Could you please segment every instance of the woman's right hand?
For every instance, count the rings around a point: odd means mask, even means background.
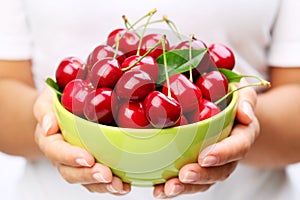
[[[122,182],[120,178],[113,176],[111,170],[106,166],[95,162],[93,156],[84,149],[70,144],[64,141],[63,135],[59,132],[59,128],[53,107],[53,98],[54,92],[47,86],[42,92],[35,103],[34,108],[34,114],[37,121],[35,136],[36,141],[39,147],[44,154],[58,170],[63,178],[69,183],[73,184],[77,183],[81,184],[91,192],[96,192],[101,193],[108,192],[117,195],[122,195],[128,193],[131,189],[130,185]]]

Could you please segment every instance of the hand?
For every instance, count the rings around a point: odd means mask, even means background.
[[[155,197],[160,198],[168,198],[183,194],[188,194],[205,191],[211,187],[215,182],[222,181],[229,177],[236,167],[239,160],[245,157],[259,134],[259,124],[257,119],[254,114],[254,109],[257,98],[256,92],[250,88],[239,90],[239,99],[237,109],[236,120],[237,122],[232,131],[230,136],[221,141],[206,148],[201,152],[198,158],[198,163],[187,164],[180,169],[178,178],[173,178],[167,181],[165,184],[156,186],[153,192]]]
[[[34,108],[34,114],[38,122],[35,135],[36,141],[41,150],[57,169],[65,180],[70,183],[80,183],[91,192],[97,192],[101,193],[108,192],[119,195],[128,193],[131,189],[129,184],[125,184],[117,177],[113,176],[111,170],[106,166],[95,162],[93,156],[84,149],[71,145],[63,140],[63,136],[59,133],[59,129],[53,108],[52,98],[53,100],[53,91],[48,87],[46,87],[41,94],[35,103]]]

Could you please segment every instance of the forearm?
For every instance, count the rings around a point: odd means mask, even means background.
[[[1,113],[0,128],[0,151],[4,152],[8,154],[22,156],[29,158],[35,158],[41,156],[41,154],[34,140],[34,135],[36,123],[32,110],[34,102],[38,95],[38,92],[33,88],[23,83],[16,80],[8,79],[0,79],[0,96],[1,102],[0,107]]]
[[[261,128],[261,132],[259,137],[244,161],[246,163],[265,168],[280,168],[292,163],[299,162],[300,160],[300,117],[300,84],[285,84],[285,85],[276,87],[265,93],[258,96],[258,101],[256,109],[256,114],[259,120]]]

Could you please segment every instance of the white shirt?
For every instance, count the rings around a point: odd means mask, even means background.
[[[132,22],[155,7],[159,11],[153,18],[159,18],[165,14],[176,23],[181,33],[187,35],[192,34],[209,44],[215,42],[220,42],[230,47],[235,53],[237,63],[235,69],[244,74],[252,74],[268,78],[268,65],[283,67],[300,67],[300,26],[297,25],[300,19],[300,1],[296,0],[213,0],[209,1],[199,0],[154,0],[150,1],[130,0],[125,1],[117,0],[104,1],[96,0],[51,0],[45,1],[23,0],[0,0],[0,59],[32,59],[34,76],[38,88],[42,88],[46,77],[53,76],[58,63],[65,57],[76,56],[85,59],[95,46],[104,43],[107,34],[114,29],[123,26],[121,15],[125,14]],[[228,199],[232,200],[263,199],[296,199],[283,170],[262,170],[240,165],[227,181],[218,183],[205,193],[178,197],[178,199]],[[116,197],[106,194],[92,194],[79,185],[71,185],[65,182],[54,167],[46,160],[28,162],[23,178],[16,193],[19,199],[33,200],[68,199],[78,200],[85,199],[152,199],[152,191],[147,188],[134,188],[130,195],[122,197]],[[166,25],[159,25],[167,30]]]

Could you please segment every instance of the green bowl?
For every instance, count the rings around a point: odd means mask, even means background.
[[[84,119],[74,115],[65,109],[61,104],[58,97],[55,98],[54,103],[60,128],[65,140],[71,144],[84,148],[94,156],[97,162],[102,163],[110,167],[113,173],[118,176],[124,181],[136,186],[150,186],[163,183],[168,179],[177,176],[180,168],[185,164],[196,162],[200,151],[207,146],[222,140],[230,134],[233,125],[236,112],[237,93],[234,93],[228,106],[222,112],[206,120],[195,123],[172,128],[160,129],[134,129],[115,127],[103,125],[88,121]]]

